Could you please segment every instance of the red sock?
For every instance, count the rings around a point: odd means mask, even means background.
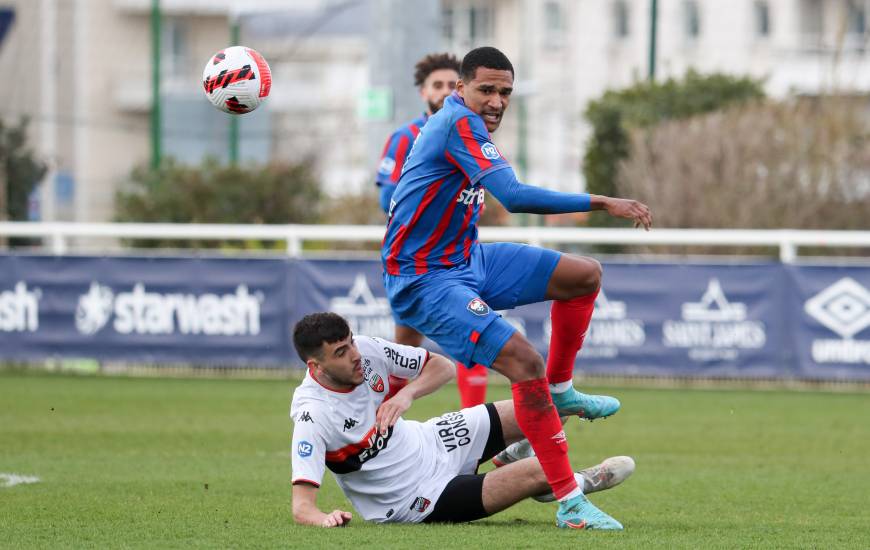
[[[511,384],[516,418],[519,428],[528,439],[539,461],[556,498],[560,499],[578,487],[567,456],[568,446],[562,425],[551,398],[547,380],[542,378]]]
[[[471,368],[467,368],[461,363],[457,363],[457,383],[460,395],[462,409],[485,403],[487,385],[487,370],[485,366],[478,364]]]
[[[551,336],[547,361],[547,379],[550,384],[569,381],[573,378],[573,374],[575,358],[583,343],[590,323],[598,290],[590,294],[565,301],[554,301],[551,307]]]

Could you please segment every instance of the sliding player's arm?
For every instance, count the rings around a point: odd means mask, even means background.
[[[344,526],[352,520],[352,513],[335,509],[330,513],[324,513],[316,506],[316,500],[319,487],[305,482],[298,482],[293,485],[292,496],[292,506],[294,522],[298,524],[325,527],[331,527]]]
[[[515,213],[519,212],[543,214],[552,214],[576,212],[584,212],[592,210],[604,210],[613,216],[633,220],[636,226],[643,226],[648,231],[652,224],[652,216],[649,208],[644,204],[634,200],[609,197],[584,193],[565,193],[525,184],[518,181],[512,169],[503,169],[488,173],[481,178],[481,184],[494,195],[499,202],[510,212]]]
[[[408,384],[380,406],[377,412],[376,422],[379,430],[383,433],[396,423],[401,415],[409,409],[414,400],[432,393],[443,386],[451,380],[455,378],[456,372],[454,363],[442,355],[430,353],[423,349],[389,343],[387,349],[395,350],[398,355],[392,355],[393,360],[390,365],[392,375],[412,380]]]
[[[320,411],[315,403],[294,401],[291,413],[294,424],[292,440],[292,510],[294,522],[299,524],[326,527],[335,527],[347,524],[352,518],[352,514],[338,509],[326,514],[317,507],[316,498],[326,469],[326,436],[329,427],[325,425],[327,419]]]

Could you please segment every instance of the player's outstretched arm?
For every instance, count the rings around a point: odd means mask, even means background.
[[[483,176],[481,182],[509,212],[516,213],[558,214],[594,210],[605,210],[612,216],[626,218],[634,221],[636,226],[643,226],[648,231],[652,224],[652,216],[650,210],[645,204],[629,199],[621,199],[583,193],[565,193],[525,184],[518,181],[513,170],[506,167]]]
[[[624,218],[634,221],[635,227],[643,227],[648,231],[652,225],[652,213],[648,206],[640,202],[629,199],[623,199],[597,195],[590,195],[590,210],[606,210],[611,216]]]
[[[319,510],[316,505],[316,499],[319,488],[306,483],[293,484],[292,495],[292,505],[294,522],[298,524],[325,527],[335,527],[348,525],[352,518],[352,513],[335,509],[330,513],[325,513]]]
[[[427,395],[437,390],[455,377],[456,372],[454,363],[442,355],[431,353],[425,364],[421,367],[422,372],[390,399],[384,402],[378,409],[376,420],[379,431],[386,433],[388,429],[396,423],[398,419],[410,406],[414,399]]]

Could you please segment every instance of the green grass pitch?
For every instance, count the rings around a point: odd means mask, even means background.
[[[150,379],[40,375],[0,372],[0,472],[39,476],[41,483],[0,488],[0,547],[19,548],[278,548],[411,548],[416,549],[503,548],[870,548],[870,394],[759,391],[673,390],[610,387],[603,390],[621,398],[624,410],[611,419],[590,424],[572,420],[567,427],[573,465],[588,466],[609,455],[627,454],[636,458],[637,472],[622,487],[593,496],[593,501],[624,523],[626,530],[620,533],[560,531],[553,526],[555,506],[527,501],[488,520],[461,526],[381,526],[363,523],[357,516],[347,529],[300,528],[292,524],[289,477],[290,422],[287,415],[293,383],[285,381]],[[458,406],[454,385],[416,403],[406,417],[422,420]],[[321,509],[351,509],[329,474],[320,497]],[[502,384],[490,389],[490,398],[506,398],[510,389]]]

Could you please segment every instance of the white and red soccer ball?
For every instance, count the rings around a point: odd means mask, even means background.
[[[255,50],[242,46],[232,46],[218,52],[209,59],[203,73],[203,85],[205,93],[211,103],[220,110],[232,114],[243,114],[253,111],[267,98],[270,92],[272,79],[270,69],[264,58]]]

